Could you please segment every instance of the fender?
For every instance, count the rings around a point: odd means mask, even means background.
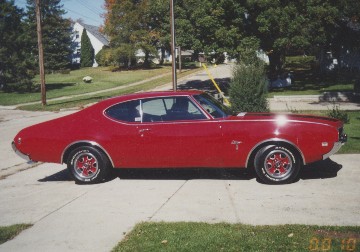
[[[263,141],[256,144],[251,150],[248,155],[246,160],[245,167],[249,167],[248,166],[250,159],[250,157],[253,153],[255,149],[256,149],[260,146],[268,142],[274,142],[279,143],[283,142],[288,144],[290,145],[299,152],[304,166],[305,164],[306,166],[306,161],[304,156],[301,150],[292,142],[285,139],[277,138],[270,138],[272,139],[267,139]]]
[[[97,147],[106,154],[110,161],[113,167],[114,167],[114,164],[112,159],[108,152],[99,144],[93,141],[85,140],[81,140],[72,143],[67,146],[62,153],[61,158],[61,164],[64,163],[64,157],[67,152],[68,152],[71,147],[75,145],[82,144],[82,143],[87,145],[91,145],[92,146]]]

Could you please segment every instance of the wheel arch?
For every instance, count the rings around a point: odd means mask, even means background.
[[[104,148],[99,144],[93,141],[83,140],[81,141],[77,141],[70,144],[65,148],[61,156],[61,163],[66,163],[69,157],[69,154],[75,149],[82,146],[89,146],[94,147],[105,154],[113,167],[114,167],[114,165],[113,161],[108,153],[105,148]]]
[[[295,144],[287,140],[283,139],[273,138],[275,139],[269,139],[261,142],[257,144],[252,148],[247,157],[245,167],[250,168],[254,166],[254,162],[255,156],[259,150],[265,146],[269,145],[282,146],[287,148],[295,152],[298,156],[302,165],[306,165],[306,161],[302,152]]]

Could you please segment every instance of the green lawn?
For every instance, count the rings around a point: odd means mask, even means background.
[[[113,250],[113,252],[120,251],[185,251],[243,251],[247,252],[254,251],[346,251],[360,251],[360,227],[318,226],[293,225],[255,226],[240,224],[227,224],[223,223],[217,224],[178,222],[180,223],[142,223],[137,225]]]
[[[4,243],[7,241],[12,239],[16,236],[22,231],[33,226],[30,224],[15,224],[17,225],[5,226],[0,226],[0,244]]]
[[[350,119],[350,123],[345,125],[344,129],[348,136],[348,142],[341,148],[339,152],[340,154],[349,153],[360,153],[360,111],[349,111],[348,114]]]
[[[356,77],[354,73],[324,74],[316,73],[320,70],[314,70],[313,67],[315,63],[315,57],[311,56],[306,57],[300,56],[293,56],[289,57],[286,57],[285,72],[289,73],[290,71],[293,75],[294,84],[290,86],[283,88],[277,88],[273,89],[268,93],[268,97],[272,97],[275,95],[319,95],[325,92],[353,92],[354,88],[355,78]]]
[[[85,94],[79,97],[70,98],[62,100],[54,101],[49,101],[46,107],[44,107],[40,104],[35,104],[23,106],[20,106],[19,109],[33,111],[59,111],[60,109],[73,108],[80,108],[90,103],[98,102],[99,101],[110,97],[142,91],[146,91],[154,88],[171,82],[171,75],[166,75],[143,83],[138,85],[129,87],[122,89],[112,91],[104,92],[94,95],[87,95]],[[197,69],[188,70],[177,74],[178,78],[180,78],[192,74],[197,71],[199,71],[198,67]]]
[[[72,95],[80,94],[112,88],[140,81],[150,78],[166,74],[170,75],[171,71],[171,67],[167,66],[146,70],[136,70],[113,72],[109,70],[109,68],[100,67],[96,68],[85,68],[72,71],[67,74],[63,74],[59,73],[46,75],[47,92],[46,94],[48,99]],[[0,90],[0,105],[13,105],[36,101],[40,101],[41,97],[40,92],[24,93],[6,93]],[[82,78],[89,75],[93,78],[92,84],[87,84],[82,81]],[[33,80],[37,83],[39,83],[39,75]]]

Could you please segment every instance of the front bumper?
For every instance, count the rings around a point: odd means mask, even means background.
[[[340,135],[339,140],[338,142],[335,142],[333,147],[331,151],[323,155],[323,160],[327,159],[328,158],[332,155],[338,152],[342,146],[343,145],[347,142],[347,135],[344,133]]]
[[[12,148],[17,155],[29,162],[31,162],[32,161],[29,156],[30,155],[27,155],[18,150],[14,142],[12,142]]]

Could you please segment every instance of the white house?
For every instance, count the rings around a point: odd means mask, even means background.
[[[109,44],[109,40],[105,35],[101,33],[99,27],[90,25],[88,25],[80,21],[76,21],[73,27],[74,36],[73,41],[74,47],[73,45],[74,51],[72,57],[72,63],[76,64],[80,64],[81,41],[81,37],[84,30],[85,29],[92,45],[94,49],[94,54],[96,55],[103,47],[104,46],[108,46]],[[94,62],[93,67],[97,67],[98,65],[96,61],[94,59]]]

